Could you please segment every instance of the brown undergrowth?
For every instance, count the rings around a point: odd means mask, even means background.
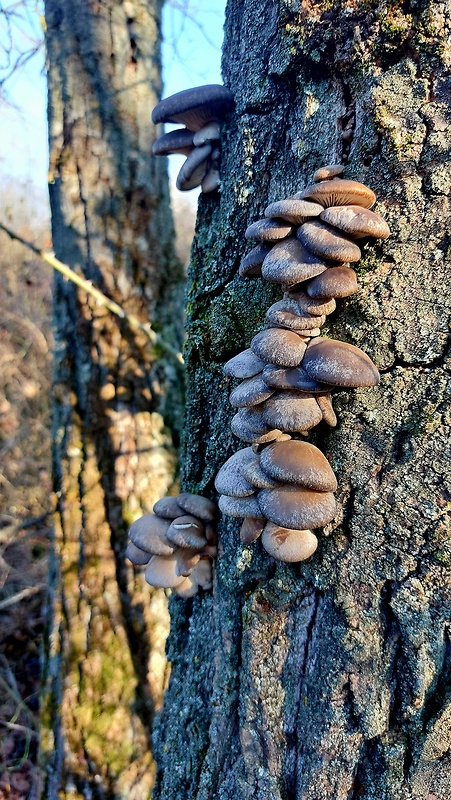
[[[0,239],[0,800],[19,800],[39,797],[39,772],[36,765],[39,699],[40,653],[47,572],[47,558],[50,529],[50,431],[49,408],[51,377],[51,270],[17,243],[11,243],[4,234]],[[37,216],[18,201],[14,203],[14,222],[22,234],[43,246],[49,245],[43,222],[32,227],[26,220]],[[0,214],[6,222],[9,210],[3,207]]]

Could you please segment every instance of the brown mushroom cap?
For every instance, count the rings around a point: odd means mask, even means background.
[[[328,315],[336,309],[336,302],[334,298],[326,299],[320,298],[318,299],[310,297],[305,291],[289,291],[289,298],[295,300],[302,312],[315,316],[321,316]]]
[[[372,190],[357,181],[336,178],[332,180],[328,180],[316,183],[308,187],[300,193],[300,198],[310,200],[319,204],[326,208],[330,206],[358,205],[366,208],[370,208],[376,200],[376,196]]]
[[[325,272],[309,281],[306,287],[307,294],[313,298],[344,298],[358,291],[357,275],[350,267],[344,266],[328,268]]]
[[[255,461],[255,455],[250,447],[238,451],[231,456],[222,466],[216,476],[215,481],[215,488],[219,493],[233,497],[245,497],[255,493],[255,487],[246,480],[242,475],[242,467],[246,465],[249,461]]]
[[[183,582],[177,586],[173,588],[174,593],[181,597],[185,599],[192,597],[198,592],[198,586],[197,582],[192,579],[190,576],[184,578]]]
[[[264,382],[259,374],[241,382],[231,393],[229,398],[231,405],[239,408],[244,407],[248,407],[256,405],[260,403],[271,396],[272,392]]]
[[[311,341],[308,345],[302,364],[303,368],[315,380],[334,386],[350,387],[369,386],[378,385],[380,378],[379,373],[373,362],[363,351],[351,344],[324,337]]]
[[[252,494],[254,495],[243,498],[234,498],[229,496],[223,495],[220,496],[218,504],[221,511],[225,514],[232,517],[241,518],[253,517],[253,518],[261,516],[261,513],[259,505],[257,501],[257,493]]]
[[[152,149],[152,155],[159,155],[182,154],[189,155],[194,149],[193,137],[194,135],[192,131],[185,129],[179,129],[168,132],[162,135],[155,140]]]
[[[318,395],[316,398],[319,406],[322,412],[323,419],[329,426],[334,427],[337,425],[337,418],[333,408],[331,394],[324,395]]]
[[[129,532],[129,536],[134,545],[145,551],[155,555],[168,556],[172,554],[174,550],[174,546],[167,537],[167,532],[170,525],[169,521],[161,518],[155,514],[147,514],[135,521],[131,526]]]
[[[276,244],[265,258],[262,265],[262,276],[268,281],[281,284],[293,285],[310,279],[323,272],[327,269],[327,264],[304,247],[298,239],[292,237]]]
[[[307,442],[295,440],[271,444],[260,453],[260,465],[263,471],[273,478],[281,482],[295,483],[319,492],[334,492],[337,488],[336,478],[326,458],[318,448]]]
[[[306,349],[306,345],[294,331],[279,328],[270,328],[260,332],[251,340],[251,348],[254,353],[264,361],[276,364],[282,366],[296,366],[301,362]]]
[[[162,122],[172,122],[185,124],[191,131],[198,131],[212,120],[221,120],[234,106],[234,101],[231,92],[222,85],[206,85],[182,91],[160,101],[152,111],[152,120],[154,124]]]
[[[260,537],[267,522],[266,518],[258,517],[260,518],[245,518],[240,529],[240,538],[243,544],[250,544]]]
[[[204,531],[204,526],[202,522],[197,516],[189,515],[183,515],[172,521],[167,531],[167,538],[179,547],[186,548],[193,548],[202,549],[207,543]]]
[[[241,277],[260,277],[262,273],[261,269],[264,258],[268,255],[272,248],[272,245],[265,243],[261,243],[252,249],[243,259],[240,264],[239,273]]]
[[[167,520],[175,519],[176,517],[180,516],[180,507],[177,502],[177,498],[172,496],[165,496],[156,502],[153,507],[153,512],[160,517]]]
[[[273,219],[262,219],[253,223],[245,230],[245,239],[254,239],[266,242],[274,242],[289,236],[292,231],[292,227],[281,221]]]
[[[326,180],[330,180],[339,176],[344,172],[344,166],[337,164],[327,165],[325,167],[319,168],[314,174],[312,179],[316,182],[320,182]]]
[[[294,298],[284,298],[271,306],[266,313],[266,318],[272,323],[276,325],[285,327],[295,331],[317,327],[325,322],[325,315],[322,319],[315,315],[310,315],[306,310],[305,313]],[[315,301],[309,298],[312,305]]]
[[[191,549],[180,547],[176,553],[177,564],[176,567],[176,573],[184,577],[188,577],[201,558],[201,554],[197,548]]]
[[[156,588],[174,588],[180,585],[186,578],[177,574],[177,560],[176,556],[166,557],[155,555],[149,561],[145,571],[145,581]]]
[[[256,488],[260,489],[263,488],[275,488],[278,482],[265,473],[260,466],[260,457],[258,453],[253,453],[254,459],[243,466],[242,471],[243,477]]]
[[[208,143],[200,147],[196,147],[188,157],[182,166],[177,176],[176,185],[180,191],[187,191],[200,185],[207,171],[208,165],[208,159],[212,149],[212,145]]]
[[[306,560],[314,553],[317,548],[318,542],[317,537],[309,530],[296,530],[279,526],[269,521],[265,527],[262,534],[262,545],[271,557],[287,563],[294,563]]]
[[[203,496],[187,493],[183,493],[177,496],[177,502],[181,509],[187,513],[199,518],[205,522],[211,522],[215,519],[217,510],[214,502]]]
[[[265,364],[250,348],[241,352],[226,362],[223,368],[224,374],[241,380],[252,377],[260,373],[265,368]]]
[[[295,225],[299,225],[307,219],[311,217],[319,216],[323,209],[321,205],[307,201],[297,199],[294,197],[289,197],[270,204],[265,210],[265,216],[269,218],[281,218]]]
[[[147,564],[150,559],[151,555],[150,553],[145,551],[138,547],[132,542],[129,542],[125,552],[125,556],[134,564],[140,566]],[[260,488],[266,488],[265,486]]]
[[[277,367],[273,365],[267,365],[262,374],[263,379],[271,389],[297,389],[303,392],[315,394],[323,394],[329,391],[331,387],[326,384],[315,381],[300,367],[287,369]]]
[[[267,423],[275,428],[288,432],[302,432],[307,431],[319,424],[322,419],[322,414],[314,397],[303,395],[295,391],[284,391],[276,393],[264,403],[263,415]]]
[[[317,256],[329,260],[341,262],[353,262],[361,259],[361,249],[350,239],[329,226],[319,221],[314,221],[305,223],[298,228],[297,236],[304,246]]]
[[[345,232],[353,239],[369,236],[376,238],[385,239],[390,235],[390,230],[385,220],[376,213],[360,206],[354,205],[347,206],[329,207],[321,213],[320,219],[325,222]]]
[[[334,518],[336,511],[335,499],[332,492],[317,492],[304,487],[288,484],[284,484],[276,489],[261,489],[258,494],[258,502],[262,514],[277,525],[298,530],[312,529],[324,526]]]
[[[194,568],[190,576],[190,578],[196,582],[198,586],[206,590],[211,589],[212,587],[212,564],[210,558],[201,558],[197,565]]]
[[[250,444],[262,444],[266,442],[283,440],[291,437],[279,430],[271,428],[264,423],[265,427],[265,431],[261,432],[245,420],[241,415],[242,412],[249,409],[241,409],[238,413],[233,416],[231,423],[231,430],[233,434],[243,441]]]

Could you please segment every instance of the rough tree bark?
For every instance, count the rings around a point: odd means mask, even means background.
[[[154,772],[149,740],[151,720],[160,703],[165,681],[164,639],[167,614],[164,592],[153,592],[149,605],[149,588],[125,564],[123,554],[128,524],[152,505],[173,483],[183,381],[176,363],[151,346],[145,334],[135,332],[58,276],[55,281],[54,475],[57,511],[51,623],[45,669],[47,680],[43,706],[42,756],[45,768],[45,797],[141,798],[148,795]],[[182,273],[174,252],[165,160],[149,157],[155,133],[149,115],[160,95],[160,0],[107,0],[100,2],[46,0],[50,145],[50,193],[55,254],[144,323],[148,321],[173,345],[180,348]]]
[[[321,534],[318,552],[307,563],[291,566],[273,562],[257,544],[240,546],[237,523],[222,521],[214,591],[189,601],[171,600],[172,625],[168,654],[172,664],[171,679],[155,735],[158,772],[154,800],[270,800],[444,800],[451,796],[450,497],[449,429],[451,418],[445,395],[449,371],[449,197],[451,181],[450,144],[450,3],[325,0],[263,0],[229,0],[225,27],[224,76],[236,99],[236,113],[223,131],[222,194],[201,199],[190,277],[188,335],[189,378],[183,488],[213,495],[213,475],[231,453],[243,445],[229,434],[231,382],[222,376],[222,362],[246,347],[264,323],[264,312],[281,291],[236,275],[240,259],[247,249],[243,236],[246,225],[262,216],[266,204],[303,188],[321,164],[346,162],[346,176],[362,180],[378,194],[377,209],[388,219],[393,236],[382,244],[367,246],[358,267],[361,289],[329,318],[328,335],[359,345],[374,359],[382,374],[380,387],[337,393],[335,403],[340,423],[334,431],[319,429],[313,440],[328,454],[339,481],[337,520]],[[348,158],[342,133],[351,121],[352,136]]]

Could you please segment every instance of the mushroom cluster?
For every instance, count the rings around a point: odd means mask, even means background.
[[[261,535],[264,548],[278,560],[293,562],[307,559],[317,548],[317,538],[311,530],[326,525],[335,515],[336,479],[325,457],[319,449],[301,439],[323,420],[333,427],[337,422],[332,403],[332,393],[335,389],[373,386],[379,383],[379,373],[372,361],[362,350],[350,344],[320,336],[320,328],[336,306],[336,299],[347,297],[358,290],[357,275],[349,265],[362,255],[356,239],[371,237],[384,239],[390,235],[386,222],[370,209],[376,199],[371,189],[356,181],[341,178],[343,166],[331,165],[316,171],[312,185],[297,194],[269,205],[265,211],[265,218],[250,225],[244,235],[259,242],[241,262],[240,275],[251,278],[260,277],[281,285],[285,296],[267,310],[267,327],[253,338],[249,348],[228,361],[224,367],[225,375],[242,380],[230,394],[230,403],[238,409],[230,426],[235,435],[250,446],[232,455],[219,471],[214,485],[220,494],[219,507],[227,515],[244,519],[240,534],[243,543],[250,543]]]
[[[216,509],[215,504],[203,496],[185,493],[176,497],[166,496],[155,503],[152,514],[145,515],[132,524],[129,533],[130,540],[125,554],[134,565],[146,565],[145,578],[148,583],[157,588],[169,588],[182,597],[187,598],[197,593],[199,587],[210,589],[212,585],[212,559],[217,556]]]
[[[152,120],[155,124],[169,122],[185,124],[185,127],[163,134],[155,141],[152,151],[154,155],[182,154],[188,156],[178,175],[176,185],[179,190],[187,191],[201,185],[203,193],[212,192],[220,186],[219,166],[220,160],[220,128],[223,118],[234,106],[233,96],[228,89],[220,85],[207,85],[182,91],[163,100],[153,109]]]

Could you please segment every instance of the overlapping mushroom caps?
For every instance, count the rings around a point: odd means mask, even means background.
[[[186,127],[161,135],[155,142],[152,151],[154,155],[185,154],[187,158],[182,167],[177,178],[177,188],[182,191],[187,191],[201,185],[204,193],[212,192],[219,187],[220,137],[220,126],[224,117],[234,106],[233,96],[229,90],[220,85],[207,85],[183,91],[164,99],[153,109],[152,120],[155,124],[167,122],[183,123]]]
[[[148,583],[157,588],[169,588],[182,597],[190,597],[197,593],[199,587],[210,589],[212,585],[212,560],[217,554],[217,538],[215,521],[216,507],[214,503],[202,496],[191,494],[181,494],[176,497],[164,497],[153,506],[153,514],[145,515],[133,523],[129,532],[130,541],[125,554],[135,565],[146,565],[145,578]]]
[[[301,439],[323,420],[332,427],[338,423],[332,405],[332,392],[339,388],[374,386],[379,382],[378,370],[366,353],[353,345],[320,336],[320,328],[336,306],[336,299],[347,297],[358,290],[357,276],[349,264],[358,260],[362,253],[354,240],[369,237],[385,239],[389,234],[388,226],[379,215],[369,210],[376,198],[371,189],[356,181],[341,178],[343,166],[329,165],[315,172],[313,184],[296,195],[270,204],[265,211],[265,219],[253,223],[246,231],[246,238],[256,240],[257,244],[243,259],[240,269],[242,277],[259,278],[280,284],[284,292],[283,298],[267,310],[267,327],[253,338],[249,348],[228,361],[224,368],[225,375],[242,381],[231,393],[230,401],[237,409],[231,425],[233,433],[250,446],[234,454],[219,471],[215,484],[220,496],[219,507],[225,514],[244,519],[240,535],[243,543],[250,543],[261,535],[264,548],[275,558],[289,562],[305,560],[316,550],[317,540],[312,530],[330,522],[335,515],[336,479],[326,459],[319,449]]]

